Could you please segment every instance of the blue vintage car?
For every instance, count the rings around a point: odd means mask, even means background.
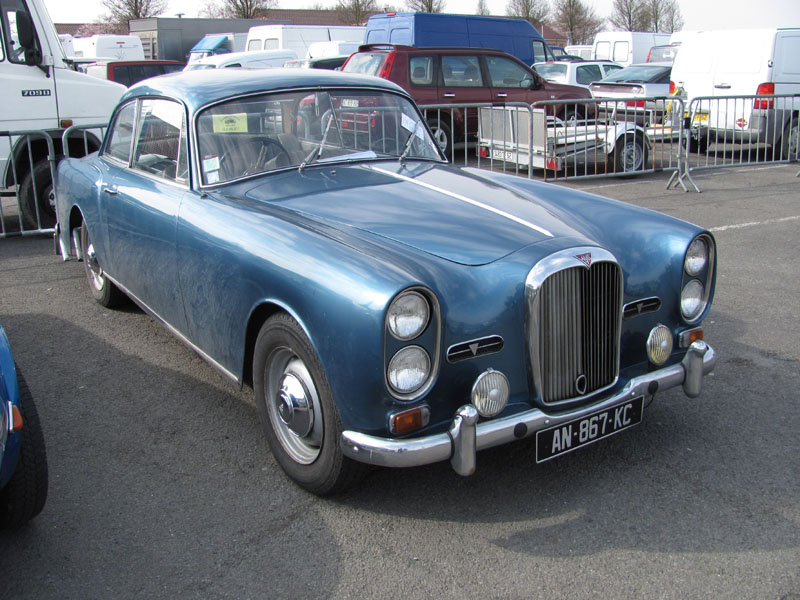
[[[20,527],[39,514],[45,505],[48,487],[48,477],[45,445],[37,411],[25,379],[15,366],[9,342],[4,329],[0,325],[0,528],[11,529]]]
[[[699,326],[712,301],[716,266],[715,241],[709,231],[664,215],[608,199],[511,176],[448,166],[411,98],[394,84],[374,78],[332,72],[280,70],[193,72],[150,79],[130,89],[114,112],[100,152],[59,164],[57,183],[58,236],[63,257],[83,259],[92,296],[107,307],[129,297],[236,383],[252,385],[270,449],[290,478],[317,494],[333,493],[356,481],[368,465],[406,467],[449,460],[460,475],[474,472],[477,450],[536,435],[536,462],[546,461],[640,423],[645,407],[656,393],[680,385],[690,397],[697,396],[716,359]]]

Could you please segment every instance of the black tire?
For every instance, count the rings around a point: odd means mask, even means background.
[[[792,122],[788,123],[784,129],[781,140],[781,158],[792,162],[800,160],[800,156],[798,148],[800,141],[800,120],[796,115]]]
[[[53,191],[53,181],[49,162],[46,158],[34,164],[33,168],[22,180],[19,197],[24,226],[26,230],[54,228],[56,222],[55,199]],[[38,213],[39,218],[37,222],[37,199],[38,201]]]
[[[625,134],[617,141],[613,155],[613,172],[620,174],[635,174],[644,170],[647,162],[647,145],[643,137],[639,132],[634,135]]]
[[[427,118],[427,123],[437,144],[448,160],[452,160],[452,151],[453,147],[452,132],[449,124],[445,122],[444,118],[437,116]]]
[[[105,307],[110,308],[121,304],[126,301],[126,296],[105,276],[104,272],[97,259],[86,225],[84,223],[81,227],[80,237],[81,251],[83,258],[84,268],[93,298],[100,304]]]
[[[295,320],[285,313],[280,313],[268,319],[263,325],[255,343],[253,363],[253,383],[255,399],[269,446],[277,461],[289,477],[302,487],[315,494],[324,495],[340,492],[354,484],[368,471],[368,466],[345,457],[339,446],[342,427],[329,387],[318,358],[308,338]],[[294,403],[290,410],[288,400],[293,397],[305,401],[306,410],[299,408],[304,402]]]
[[[45,505],[48,489],[48,475],[45,443],[37,411],[25,379],[17,367],[17,378],[19,390],[20,406],[23,422],[21,444],[19,458],[15,471],[8,483],[0,492],[0,529],[15,529],[22,526],[40,513]]]

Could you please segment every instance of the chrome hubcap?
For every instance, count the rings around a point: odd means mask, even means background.
[[[93,286],[98,290],[102,289],[105,282],[102,269],[100,266],[96,256],[95,250],[91,241],[88,241],[84,259],[87,263]]]
[[[437,126],[433,126],[432,129],[433,136],[435,141],[442,151],[445,151],[447,147],[447,136],[445,132]]]
[[[265,398],[272,427],[281,446],[294,461],[301,464],[312,464],[320,454],[323,437],[323,426],[320,401],[314,382],[305,364],[288,348],[282,347],[274,351],[270,357],[265,375]]]
[[[626,172],[639,170],[642,165],[642,149],[640,145],[635,142],[631,143],[627,143],[623,148],[622,159],[623,170]]]

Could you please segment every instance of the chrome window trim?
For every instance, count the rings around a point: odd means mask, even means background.
[[[617,352],[614,358],[615,377],[609,385],[581,395],[552,402],[545,402],[542,397],[543,381],[538,345],[539,341],[539,329],[537,316],[539,312],[540,297],[539,293],[545,281],[557,272],[576,267],[590,268],[591,264],[606,262],[619,266],[619,299],[624,298],[624,275],[618,260],[611,252],[599,247],[580,246],[564,249],[542,259],[529,271],[525,283],[526,303],[525,332],[529,355],[528,360],[532,373],[534,389],[533,393],[537,395],[545,405],[553,406],[571,403],[600,394],[616,385],[619,378],[619,351],[623,318],[622,309],[623,305],[620,301],[616,335]],[[592,255],[589,266],[577,257],[587,254]]]

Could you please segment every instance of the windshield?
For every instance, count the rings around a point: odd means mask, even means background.
[[[232,99],[201,111],[196,121],[201,179],[204,185],[221,183],[256,174],[296,167],[304,168],[312,164],[362,160],[411,159],[443,160],[437,146],[420,120],[416,107],[406,98],[389,92],[358,89],[340,89],[325,91],[304,91],[267,94]]]
[[[353,54],[345,65],[342,70],[346,72],[378,76],[379,71],[388,55],[388,52],[361,52]]]
[[[534,65],[535,70],[546,80],[551,81],[565,81],[566,79],[567,65],[563,64],[549,63],[540,63]]]
[[[619,70],[607,76],[603,81],[606,82],[646,83],[652,82],[658,79],[666,72],[670,70],[669,67],[659,66],[634,65]]]

